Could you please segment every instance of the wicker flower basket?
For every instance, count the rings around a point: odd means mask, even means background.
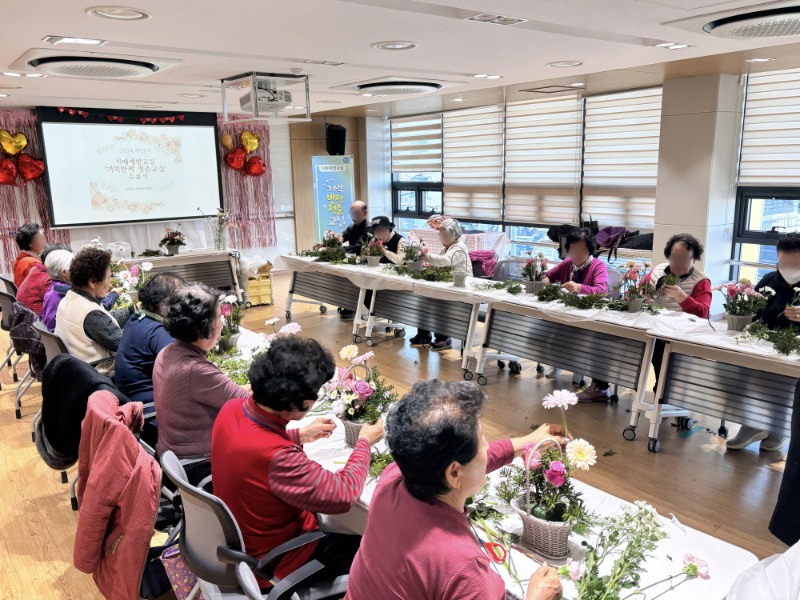
[[[537,294],[541,292],[547,284],[543,281],[538,281],[524,280],[525,292],[529,294]]]
[[[354,448],[359,436],[364,423],[351,421],[342,418],[343,427],[344,425],[345,441],[346,445],[351,448]]]
[[[628,301],[628,313],[636,313],[641,312],[644,304],[644,297],[638,297],[636,298],[630,298]]]
[[[167,251],[167,254],[171,256],[178,255],[180,250],[180,245],[173,245],[169,244],[165,246],[165,247]]]
[[[754,315],[738,315],[726,314],[727,328],[730,331],[742,332],[747,326],[753,322]]]
[[[524,510],[525,496],[521,496],[511,502],[511,506],[522,518],[523,526],[522,543],[527,547],[543,557],[554,560],[563,559],[569,555],[569,536],[573,527],[572,523],[547,521],[531,515]]]
[[[411,273],[412,272],[420,272],[421,270],[421,265],[422,263],[418,261],[413,261],[409,262],[406,262],[405,265]]]
[[[462,272],[453,272],[453,286],[458,288],[462,288],[466,287],[466,280],[467,274]]]
[[[371,255],[366,257],[368,266],[371,267],[376,267],[380,265],[380,262],[382,257],[380,256],[371,256]]]

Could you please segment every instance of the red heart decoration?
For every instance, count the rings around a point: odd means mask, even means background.
[[[178,117],[177,117],[180,121],[184,121],[184,115],[178,115]]]
[[[40,177],[44,172],[44,164],[42,160],[35,159],[26,154],[19,154],[17,161],[17,166],[20,173],[25,181],[29,181]]]
[[[253,156],[248,159],[244,169],[245,175],[256,176],[260,176],[266,172],[266,168],[260,156]]]
[[[17,169],[13,161],[8,158],[3,158],[0,162],[0,184],[15,185],[17,174]]]
[[[58,107],[58,109],[57,109],[59,113],[61,113],[65,112],[66,109],[63,107]]]
[[[231,168],[238,170],[242,170],[245,163],[246,153],[244,149],[240,147],[238,147],[229,153],[225,157],[225,163]]]

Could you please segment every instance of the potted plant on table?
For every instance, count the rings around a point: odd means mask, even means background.
[[[223,298],[220,304],[220,309],[223,320],[222,336],[219,343],[221,348],[232,348],[236,346],[236,342],[240,333],[240,326],[244,316],[243,310],[238,301],[238,297],[232,294]]]
[[[349,345],[341,348],[339,357],[350,362],[350,366],[338,368],[334,377],[324,388],[325,398],[331,402],[331,409],[335,416],[341,419],[344,427],[346,444],[350,447],[354,447],[363,425],[375,423],[386,411],[391,403],[397,401],[397,395],[393,388],[380,375],[377,367],[369,367],[367,361],[375,356],[372,351],[359,356],[357,346]]]
[[[569,535],[575,529],[584,530],[587,513],[580,494],[574,487],[571,478],[575,469],[587,470],[596,463],[596,452],[593,446],[583,439],[570,440],[564,452],[554,439],[546,439],[536,445],[527,444],[523,450],[523,466],[514,466],[501,470],[502,481],[497,491],[499,497],[510,504],[513,510],[519,514],[523,522],[522,543],[547,559],[564,559],[569,553]],[[544,408],[560,408],[565,435],[568,435],[565,410],[578,402],[577,396],[569,390],[560,390],[546,396],[543,401]]]
[[[413,244],[406,246],[404,263],[410,272],[418,272],[421,270],[422,260],[427,249],[420,245]]]
[[[537,294],[548,284],[545,280],[545,274],[548,264],[548,260],[541,252],[527,260],[521,271],[524,281],[526,294]]]
[[[373,267],[379,266],[381,258],[383,257],[383,242],[373,237],[366,245],[362,246],[362,250],[361,252],[362,256],[366,258],[368,266]]]
[[[159,242],[159,247],[165,247],[169,256],[177,255],[180,247],[186,245],[184,234],[179,229],[168,227],[165,230],[165,234]]]
[[[653,289],[649,282],[644,282],[649,267],[649,263],[639,264],[634,261],[629,261],[620,268],[622,275],[622,279],[620,285],[623,292],[623,297],[628,306],[628,312],[635,313],[641,312],[646,298],[653,295]]]
[[[725,299],[723,306],[725,310],[728,330],[741,332],[752,322],[757,314],[766,306],[769,297],[775,293],[773,289],[766,286],[757,291],[753,287],[751,282],[745,278],[736,283],[730,283],[719,286],[713,289],[721,291]]]

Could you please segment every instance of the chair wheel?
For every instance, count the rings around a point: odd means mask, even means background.
[[[353,342],[356,344],[360,343],[364,340],[363,339],[359,334],[358,336],[357,334],[353,336]]]
[[[718,429],[718,435],[723,438],[727,439],[728,435],[728,428],[723,426]]]
[[[367,338],[366,340],[366,344],[368,347],[372,347],[375,345],[375,341],[371,338]]]
[[[245,308],[251,308],[253,306],[251,302],[248,301],[245,305]]]
[[[636,437],[636,428],[632,426],[628,426],[623,430],[622,434],[624,439],[628,441],[634,441]]]
[[[405,329],[395,329],[394,334],[396,338],[401,338],[405,337],[406,334]]]
[[[319,312],[324,315],[327,311],[327,306],[323,305],[322,304],[319,308]]]
[[[689,417],[688,417],[686,418],[685,419],[684,428],[687,430],[692,430],[697,422],[695,420]]]
[[[36,434],[35,432],[31,432],[32,442],[33,443],[35,444],[36,442]]]
[[[586,386],[587,384],[586,380],[582,378],[582,379],[579,380],[576,385],[578,388],[582,388]]]
[[[616,394],[612,394],[609,398],[610,403],[613,404],[618,404],[619,402],[619,396]]]
[[[537,364],[536,371],[537,374],[543,374],[545,371],[545,369],[543,365],[539,364]]]
[[[465,370],[463,373],[463,379],[467,381],[469,381],[473,379],[474,375],[471,371]]]
[[[650,438],[648,444],[648,450],[653,453],[658,453],[660,450],[660,443],[658,439],[656,438]]]
[[[60,476],[61,474],[61,483],[64,484],[68,483],[69,479],[68,480],[68,475],[66,471],[61,471]]]
[[[21,419],[21,409],[15,409],[15,413],[16,419]]]
[[[78,511],[78,503],[77,498],[70,497],[71,507],[73,511]]]
[[[488,381],[486,377],[483,375],[479,375],[477,379],[478,384],[482,386],[484,386],[486,385]]]
[[[18,375],[16,371],[14,371],[13,374],[13,380],[14,382],[18,382]]]
[[[506,363],[504,361],[500,360],[498,360],[497,363],[498,368],[502,370],[503,369],[506,367]]]
[[[522,370],[522,367],[520,363],[516,361],[511,361],[509,364],[510,373],[514,375],[520,374]]]
[[[291,321],[292,317],[292,313],[290,311],[286,311],[285,314],[285,318],[287,322]]]

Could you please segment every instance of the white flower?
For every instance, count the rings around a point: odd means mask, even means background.
[[[570,405],[574,405],[578,403],[578,396],[569,390],[556,390],[543,398],[543,406],[545,409],[556,408],[563,408],[565,411]]]
[[[774,289],[768,286],[764,286],[764,287],[758,290],[761,294],[766,295],[773,295],[776,293]]]
[[[273,326],[277,323],[278,323],[280,319],[278,318],[273,318],[265,320],[265,326]]]
[[[794,292],[799,293],[800,293],[800,287],[794,287],[793,290]]]
[[[298,334],[302,330],[301,326],[297,323],[288,323],[280,328],[277,335],[289,335]]]
[[[582,439],[576,439],[569,442],[566,447],[566,454],[570,463],[575,467],[581,470],[588,470],[597,463],[597,456],[595,448],[588,442]]]
[[[352,360],[358,356],[358,347],[355,345],[347,345],[340,350],[339,355],[341,359],[346,360]]]
[[[366,363],[370,359],[374,358],[374,352],[370,351],[360,356],[354,357],[351,361],[353,365],[360,365]]]
[[[148,261],[141,263],[140,267],[141,267],[142,271],[147,272],[151,271],[153,268],[153,263]]]
[[[232,294],[228,295],[223,298],[222,303],[227,304],[234,304],[238,303],[238,297]]]
[[[346,410],[346,406],[344,402],[338,400],[332,403],[331,409],[334,415],[340,418],[344,416]]]
[[[121,271],[116,274],[117,278],[123,283],[129,281],[131,277],[131,275],[129,271],[125,270],[126,271]]]

